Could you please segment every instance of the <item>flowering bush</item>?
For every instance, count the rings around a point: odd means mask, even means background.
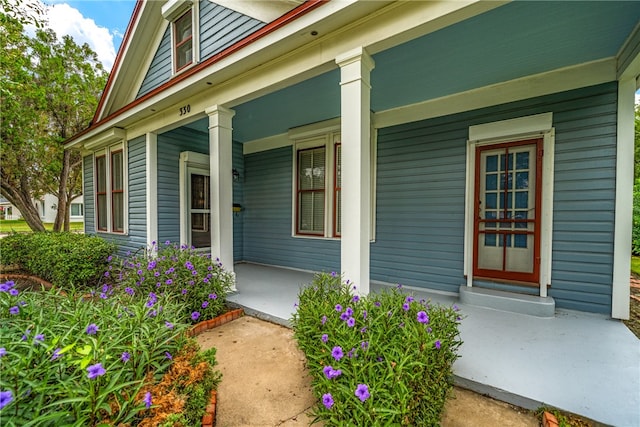
[[[81,297],[70,290],[65,294],[56,291],[42,292],[19,292],[12,281],[0,284],[0,409],[0,416],[3,426],[42,425],[138,425],[156,406],[163,396],[156,395],[153,387],[171,369],[174,356],[180,356],[190,340],[184,333],[189,326],[183,319],[184,305],[169,295],[158,295],[153,299],[126,294],[104,285],[99,296],[92,298]],[[219,374],[208,374],[207,394],[219,379]],[[211,370],[211,356],[209,362],[197,369],[202,372]]]
[[[334,274],[321,274],[316,276],[312,285],[303,289],[299,296],[299,307],[292,320],[294,335],[306,356],[308,365],[313,377],[313,389],[320,403],[312,410],[315,416],[329,425],[353,425],[362,426],[385,425],[438,425],[445,402],[452,385],[452,365],[457,357],[456,352],[461,343],[458,330],[459,315],[457,309],[431,305],[425,301],[418,301],[398,289],[362,298],[352,294],[350,285],[341,283],[341,278]]]
[[[231,287],[233,278],[230,274],[224,271],[219,260],[212,262],[210,254],[199,252],[185,246],[179,246],[168,241],[161,247],[153,246],[151,250],[136,254],[124,260],[108,257],[109,264],[103,280],[107,283],[123,290],[130,295],[144,295],[150,303],[160,295],[165,295],[184,302],[181,316],[189,322],[194,323],[215,317],[223,312],[225,308],[226,295]]]

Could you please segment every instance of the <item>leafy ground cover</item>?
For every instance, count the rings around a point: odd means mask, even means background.
[[[168,426],[198,425],[206,407],[210,392],[220,382],[220,374],[214,370],[215,349],[201,353],[195,342],[185,333],[193,322],[215,316],[224,310],[228,279],[218,263],[187,248],[168,243],[123,261],[112,256],[99,287],[90,292],[58,287],[48,291],[20,289],[11,281],[0,284],[0,414],[3,426],[58,425],[87,425]]]
[[[21,220],[0,220],[0,234],[8,234],[13,232],[24,233],[32,231],[24,220],[20,219]],[[77,232],[82,232],[84,229],[84,222],[70,222],[70,231]],[[49,231],[53,230],[53,223],[44,223],[45,229]]]

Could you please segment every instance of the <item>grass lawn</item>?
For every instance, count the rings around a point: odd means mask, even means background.
[[[632,256],[631,261],[631,273],[637,276],[638,277],[640,277],[640,256]]]
[[[30,232],[31,230],[27,224],[25,220],[0,220],[0,234],[7,234],[13,232]],[[70,225],[70,231],[84,231],[83,222],[71,222]],[[50,223],[44,223],[45,228],[48,230],[52,230],[54,224]]]

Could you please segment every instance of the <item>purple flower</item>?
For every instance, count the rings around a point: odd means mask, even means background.
[[[169,352],[165,352],[165,355],[167,359],[172,360],[172,356]]]
[[[121,358],[122,362],[126,363],[130,360],[131,356],[129,352],[126,351],[122,353]]]
[[[36,341],[42,342],[46,339],[45,338],[44,334],[37,334],[34,339]]]
[[[412,296],[407,296],[405,300],[406,303],[410,303],[414,301],[414,297]]]
[[[152,405],[152,399],[151,394],[150,392],[146,392],[143,400],[147,409],[151,407]]]
[[[166,283],[164,284],[171,285],[173,281],[171,280],[173,279],[168,279],[164,282]]]
[[[454,311],[459,311],[459,308],[455,303],[452,308],[453,308]]]
[[[142,275],[143,273],[144,272],[140,269],[136,271],[138,272],[137,273],[138,275]]]
[[[339,346],[337,346],[332,349],[332,357],[337,361],[339,361],[344,355],[342,348]]]
[[[9,313],[12,315],[16,315],[19,314],[19,310],[20,311],[18,306],[13,306],[9,309]]]
[[[11,390],[7,390],[9,391],[0,391],[0,410],[4,408],[6,406],[13,401],[13,395]]]
[[[363,341],[361,344],[361,348],[365,350],[368,348],[369,344],[369,342],[367,341]]]
[[[201,304],[202,308],[207,308],[209,304],[208,301],[205,301]]]
[[[357,349],[353,348],[347,353],[347,357],[350,358],[357,357],[356,353],[355,355],[355,350]]]
[[[6,353],[6,348],[2,347],[0,349],[0,357],[1,357],[5,356],[7,352]]]
[[[366,310],[364,310],[362,316],[363,314],[363,319],[367,320],[366,319],[368,314]]]
[[[366,333],[367,328],[366,327],[362,327],[364,328],[361,328],[360,332],[363,334]]]
[[[333,277],[337,277],[337,273],[334,271],[332,272],[331,273],[332,278]]]
[[[186,290],[188,289],[182,289],[181,293],[183,294],[181,295],[186,295],[188,291]]]
[[[132,288],[128,287],[126,287],[125,290],[126,293],[132,296],[134,295],[134,290]]]
[[[350,315],[347,313],[345,312],[341,314],[340,317],[341,320],[346,321],[349,319]]]
[[[332,379],[336,378],[342,374],[342,371],[339,369],[335,369],[334,370],[332,366],[326,366],[323,368],[323,372],[327,378],[328,379]]]
[[[104,375],[107,371],[103,368],[101,363],[96,363],[98,364],[90,365],[87,369],[88,372],[87,377],[90,379],[95,379],[96,377]]]
[[[342,306],[340,304],[336,304],[335,309],[338,312],[342,312]]]
[[[329,393],[325,393],[327,394],[323,394],[322,398],[322,402],[324,406],[328,409],[332,409],[330,408],[334,405],[334,401],[332,395]]]
[[[377,301],[375,303],[374,301],[374,305],[377,307],[380,307],[381,306],[381,302]]]
[[[16,289],[14,288],[9,290],[9,294],[13,296],[17,296],[19,293],[20,292]]]
[[[96,335],[99,330],[98,326],[97,325],[92,323],[93,324],[88,325],[86,329],[86,333],[89,335]]]
[[[355,303],[359,301],[360,299],[361,298],[357,295],[355,295],[354,297],[353,295],[352,301]]]
[[[61,352],[61,348],[57,348],[56,351],[55,349],[50,360],[53,361],[61,357],[60,350]]]
[[[102,292],[99,295],[100,298],[102,299],[106,299],[108,298],[106,293]]]
[[[440,349],[441,347],[441,342],[438,340],[436,340],[434,345],[436,349]]]
[[[198,275],[198,272],[196,270],[192,270],[192,274],[193,276]]]
[[[166,240],[165,242],[165,246],[166,244],[167,246],[171,244],[170,241],[171,240]]]
[[[326,343],[328,340],[328,334],[323,334],[321,338],[322,342]]]
[[[169,329],[173,329],[174,325],[170,322],[169,321],[165,321],[165,326]]]
[[[352,327],[355,326],[355,319],[354,317],[350,317],[347,321],[347,325],[348,327]]]
[[[410,308],[409,304],[408,303],[404,303],[402,307],[402,308],[404,311],[408,311]]]
[[[154,274],[154,277],[159,277],[160,276],[160,272],[156,271]]]
[[[321,320],[321,324],[324,325],[326,323],[327,319],[326,315],[323,315]]]
[[[348,316],[352,316],[353,314],[353,309],[351,307],[347,307],[345,311],[345,312],[347,315]]]
[[[424,324],[428,324],[429,322],[429,318],[425,311],[419,311],[417,314],[417,321],[420,323]]]
[[[358,384],[354,394],[357,397],[363,402],[367,400],[370,396],[369,389],[368,391],[368,386],[364,384]]]
[[[196,311],[194,311],[191,315],[191,319],[195,321],[196,320],[200,317],[200,313]]]
[[[215,300],[217,299],[217,295],[214,293],[210,294],[209,294],[208,298],[211,299]]]

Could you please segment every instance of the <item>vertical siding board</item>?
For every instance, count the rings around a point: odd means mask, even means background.
[[[158,165],[158,236],[159,242],[169,241],[174,242],[180,242],[180,190],[179,163],[180,153],[184,151],[191,151],[208,154],[209,150],[208,134],[184,128],[180,128],[158,135],[158,149],[157,153]]]
[[[336,240],[297,238],[291,236],[292,222],[291,204],[292,194],[292,169],[293,163],[291,146],[258,153],[245,156],[244,204],[244,259],[248,261],[289,267],[317,271],[338,271],[340,263],[340,242]]]
[[[615,82],[591,87],[383,129],[378,130],[377,196],[377,224],[376,241],[371,248],[371,279],[453,292],[463,283],[463,247],[466,140],[468,126],[552,111],[556,133],[553,255],[551,296],[555,298],[558,307],[606,313],[610,312],[613,251],[612,241],[614,217],[617,89]],[[501,289],[524,290],[510,285],[498,285]]]

